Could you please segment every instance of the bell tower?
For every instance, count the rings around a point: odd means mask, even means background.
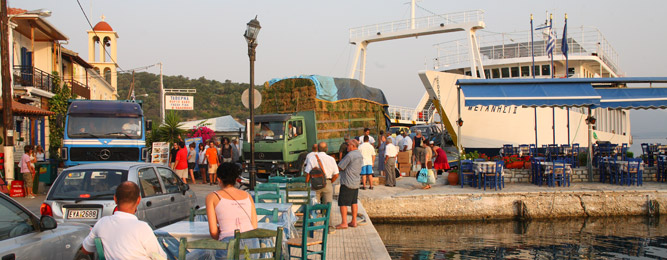
[[[88,31],[88,63],[92,65],[99,75],[103,77],[111,86],[114,90],[114,95],[117,94],[117,43],[118,35],[107,22],[103,21],[106,17],[102,16],[100,21],[94,27],[92,31]]]

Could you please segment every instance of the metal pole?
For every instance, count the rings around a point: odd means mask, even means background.
[[[250,166],[249,170],[250,184],[250,190],[254,190],[256,182],[255,154],[254,153],[255,148],[254,137],[255,136],[254,129],[255,131],[254,122],[254,71],[255,53],[255,49],[257,45],[255,42],[249,42],[248,49],[248,53],[250,61],[250,75],[249,98],[250,120],[250,135],[249,139],[250,145]]]
[[[588,154],[587,158],[588,164],[588,176],[589,182],[593,182],[593,171],[592,167],[593,159],[592,136],[592,126],[591,122],[587,120],[588,130]],[[591,109],[592,108],[588,107],[588,117],[590,120],[591,116]]]
[[[163,83],[163,66],[162,62],[159,62],[160,70],[160,95],[159,93],[160,99],[160,113],[161,123],[164,124],[165,122],[165,95]]]
[[[3,122],[4,126],[4,156],[5,164],[6,166],[8,161],[11,167],[5,167],[5,176],[8,183],[14,179],[13,152],[14,141],[13,143],[14,124],[12,106],[12,90],[10,74],[9,51],[9,40],[8,38],[9,22],[7,10],[7,0],[0,0],[0,32],[1,36],[0,43],[0,55],[2,83]]]
[[[553,121],[552,120],[553,143],[555,146],[556,142],[555,123],[555,107],[552,107],[552,111]],[[555,76],[555,70],[553,60],[553,50],[550,56],[550,71],[552,80]],[[552,38],[550,36],[555,34],[553,32],[552,22],[552,18],[551,17],[549,22],[550,24],[549,33],[552,34],[548,37]],[[554,41],[554,49],[555,47],[555,39],[553,39]]]
[[[458,91],[457,92],[458,115],[457,126],[458,145],[457,143],[458,161],[459,181],[462,181],[462,161],[461,152],[463,148],[462,144],[461,127],[461,87],[457,86]]]
[[[531,26],[531,49],[532,65],[530,70],[532,75],[532,78],[535,79],[535,71],[534,73],[535,67],[534,51],[533,24],[533,15],[531,14],[530,24]],[[535,144],[536,150],[537,152],[538,142],[538,134],[537,129],[538,125],[537,116],[537,107],[534,107],[534,116],[535,128],[534,126],[535,132]]]

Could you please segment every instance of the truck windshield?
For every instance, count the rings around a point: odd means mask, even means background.
[[[99,117],[77,116],[69,116],[67,129],[68,133],[68,137],[73,139],[78,138],[102,138],[125,139],[142,139],[142,121],[140,117]]]
[[[255,122],[255,140],[282,140],[284,136],[284,132],[285,122],[283,121],[277,121],[273,122]]]

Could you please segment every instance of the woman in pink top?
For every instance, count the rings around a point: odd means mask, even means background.
[[[210,234],[213,239],[221,240],[233,237],[235,229],[239,229],[241,233],[247,231],[257,228],[257,217],[254,203],[250,194],[234,187],[234,185],[240,173],[239,167],[233,163],[223,163],[218,168],[216,174],[220,189],[209,194],[205,199]]]

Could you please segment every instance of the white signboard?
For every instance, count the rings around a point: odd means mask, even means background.
[[[192,96],[173,96],[167,95],[166,94],[165,99],[166,104],[165,109],[170,110],[193,110],[194,104],[194,97]]]
[[[168,165],[169,161],[169,143],[165,142],[153,142],[152,147],[152,162],[155,163],[166,165]]]

